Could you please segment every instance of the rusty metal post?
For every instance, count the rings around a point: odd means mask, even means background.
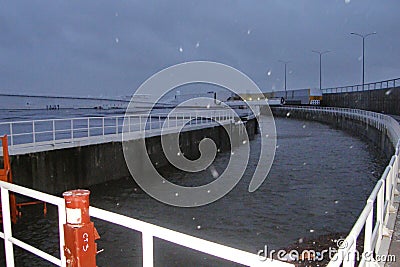
[[[2,141],[3,159],[3,169],[0,169],[0,180],[10,183],[12,183],[12,178],[11,165],[9,156],[8,145],[8,139],[7,135],[3,135],[5,136],[0,137],[1,143]],[[10,193],[10,205],[11,219],[14,224],[17,223],[17,219],[19,215],[19,212],[17,208],[15,194],[11,192]],[[1,208],[1,204],[0,202],[0,206]]]
[[[96,267],[96,263],[97,245],[94,241],[100,238],[94,226],[94,223],[90,221],[89,210],[89,199],[90,191],[79,189],[65,192],[62,194],[65,200],[67,221],[64,225],[64,230],[65,242],[64,253],[66,257],[68,267]]]

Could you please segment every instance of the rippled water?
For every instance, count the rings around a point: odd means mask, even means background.
[[[246,171],[245,176],[230,193],[218,201],[206,206],[197,208],[179,208],[167,206],[153,199],[141,191],[130,178],[91,187],[92,194],[91,201],[92,205],[223,244],[255,253],[266,245],[271,248],[285,247],[300,238],[338,232],[348,232],[364,206],[365,201],[383,170],[385,163],[375,149],[357,138],[319,123],[277,118],[278,146],[274,163],[267,179],[254,194],[247,191],[252,170]],[[95,224],[101,236],[97,247],[105,249],[97,258],[98,266],[137,266],[141,264],[141,241],[140,234],[96,220]],[[21,222],[14,227],[15,235],[57,255],[57,226],[55,209],[50,209],[49,215],[45,218],[26,210]],[[234,264],[217,260],[207,255],[169,244],[163,241],[155,239],[155,266],[235,266]],[[172,181],[188,183],[210,179],[211,175],[210,170],[194,175],[168,168],[161,171]],[[17,266],[48,266],[43,262],[16,248]],[[219,170],[223,169],[230,154],[222,152],[212,166]],[[260,140],[258,136],[251,144],[255,152]],[[257,157],[251,157],[249,167],[257,165]]]

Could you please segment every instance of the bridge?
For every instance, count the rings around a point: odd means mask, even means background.
[[[363,87],[355,86],[325,90],[323,104],[327,107],[274,107],[273,112],[275,116],[313,120],[331,124],[343,129],[359,133],[365,131],[364,136],[379,147],[390,157],[388,165],[369,196],[362,211],[345,240],[346,246],[340,247],[334,258],[328,265],[329,267],[340,266],[371,266],[371,259],[393,253],[400,258],[400,245],[392,240],[393,235],[399,233],[400,229],[394,228],[399,204],[398,186],[400,157],[400,127],[396,115],[392,116],[357,108],[335,107],[334,99],[345,98],[352,94],[357,99],[363,99],[352,104],[371,108],[378,95],[383,95],[391,99],[397,96],[396,78],[392,83],[386,82],[375,83],[380,85]],[[133,115],[128,117],[128,124],[123,124],[124,118],[119,116],[99,118],[94,117],[69,119],[2,123],[4,133],[10,134],[11,154],[20,158],[26,154],[47,153],[51,151],[64,151],[68,148],[81,148],[119,141],[124,127],[133,133],[134,138],[149,138],[161,135],[161,125],[167,125],[170,132],[175,132],[190,121],[188,131],[192,131],[215,128],[216,124],[237,124],[232,116],[223,111],[216,111],[211,115],[192,114],[184,113],[173,117],[160,115],[152,121],[146,120],[141,116]],[[0,235],[5,241],[7,266],[14,266],[13,245],[18,246],[43,258],[59,266],[66,266],[66,260],[63,251],[64,242],[63,235],[64,231],[62,226],[66,221],[65,206],[63,199],[21,186],[0,182],[4,229]],[[143,266],[153,266],[153,241],[154,237],[241,264],[249,266],[295,266],[290,263],[269,259],[261,262],[259,255],[225,246],[197,238],[90,206],[90,216],[107,221],[142,233],[143,259]],[[9,215],[9,195],[13,192],[51,203],[58,207],[60,240],[60,256],[56,258],[13,237]],[[362,256],[358,262],[356,257],[359,240],[363,240]],[[251,123],[252,117],[248,117],[247,131],[257,131]],[[385,98],[382,103],[389,111],[394,109]],[[205,134],[201,131],[199,138]],[[376,111],[379,107],[370,109]],[[369,96],[365,102],[365,96]]]

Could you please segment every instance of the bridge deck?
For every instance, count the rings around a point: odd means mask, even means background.
[[[9,149],[11,155],[19,155],[53,150],[92,145],[94,145],[112,142],[121,142],[123,139],[121,132],[117,134],[112,134],[86,137],[70,139],[56,140],[56,142],[44,142],[32,144],[33,143],[11,146]],[[225,120],[218,123],[214,122],[205,124],[189,125],[182,129],[178,126],[179,127],[170,127],[166,129],[155,129],[143,131],[137,131],[124,134],[127,136],[123,140],[133,140],[145,138],[167,134],[176,133],[187,131],[191,131],[204,128],[213,127],[219,125],[224,125],[231,122],[231,120]],[[0,151],[0,157],[2,154]]]

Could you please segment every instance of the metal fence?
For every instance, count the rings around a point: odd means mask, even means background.
[[[100,117],[85,117],[54,119],[48,119],[24,121],[6,122],[0,123],[0,135],[8,134],[10,149],[14,148],[33,147],[47,145],[53,145],[60,143],[80,141],[95,137],[103,137],[121,134],[122,132],[126,133],[139,132],[149,132],[157,130],[184,126],[201,125],[209,124],[234,119],[232,113],[227,110],[208,110],[200,111],[176,112],[170,114],[164,113],[150,114],[150,116],[142,114],[135,115]]]
[[[322,89],[323,94],[334,93],[338,93],[355,92],[366,91],[370,90],[383,89],[393,88],[400,85],[400,78],[395,78],[397,79],[393,79],[381,81],[377,82],[367,83],[363,85],[362,84],[345,86],[339,87],[326,88]]]
[[[33,190],[16,185],[0,181],[3,222],[3,232],[0,232],[0,237],[4,239],[5,243],[5,251],[7,267],[14,267],[14,253],[13,246],[15,245],[40,257],[58,266],[66,267],[66,260],[64,254],[64,231],[63,226],[66,222],[65,202],[63,198],[58,197]],[[261,261],[258,255],[216,243],[148,223],[122,215],[90,206],[89,211],[91,217],[95,218],[136,231],[141,232],[142,236],[143,266],[148,267],[152,267],[154,263],[154,257],[153,252],[154,248],[153,243],[154,237],[164,240],[168,242],[207,254],[236,263],[248,266],[283,267],[294,267],[294,265],[270,259],[264,259]],[[57,258],[22,241],[14,237],[12,231],[10,214],[9,191],[43,201],[54,205],[58,207],[59,244],[60,256]]]
[[[358,262],[358,266],[369,266],[374,257],[380,250],[383,237],[389,233],[388,225],[389,213],[396,211],[394,207],[394,198],[398,193],[397,186],[399,175],[400,157],[399,153],[400,149],[400,126],[398,122],[390,116],[368,111],[343,108],[325,107],[278,107],[279,109],[292,110],[306,110],[310,112],[315,112],[339,115],[363,122],[375,128],[388,135],[390,140],[395,148],[395,152],[381,177],[367,200],[364,208],[353,227],[336,254],[327,267],[335,267],[342,266],[346,267],[353,266]],[[356,245],[364,228],[364,243],[362,252],[357,251]]]

